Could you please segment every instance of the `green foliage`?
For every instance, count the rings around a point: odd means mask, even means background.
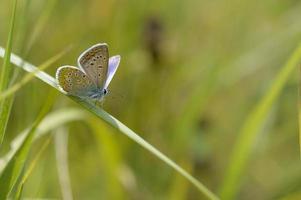
[[[201,1],[192,0],[182,1],[167,0],[143,1],[130,0],[120,1],[79,0],[49,1],[30,0],[18,1],[18,12],[12,13],[15,1],[1,0],[0,5],[0,57],[5,58],[0,60],[0,82],[6,84],[0,92],[1,102],[8,102],[0,112],[1,127],[5,135],[0,151],[0,173],[4,171],[11,183],[0,189],[6,193],[14,186],[9,196],[13,199],[36,198],[81,199],[205,199],[204,194],[211,199],[217,198],[214,193],[221,192],[221,199],[301,199],[301,183],[299,142],[297,138],[298,124],[297,93],[298,77],[294,70],[298,63],[298,54],[291,55],[301,38],[301,1],[289,0],[242,1],[233,0]],[[104,109],[96,108],[94,104],[74,98],[76,103],[60,93],[56,97],[52,112],[46,115],[36,128],[33,136],[24,148],[28,132],[36,120],[42,106],[49,101],[46,94],[50,86],[58,89],[54,76],[57,68],[63,65],[76,65],[77,56],[88,47],[99,42],[109,43],[110,55],[121,54],[121,64],[109,88],[109,94],[103,103]],[[66,54],[60,52],[71,44],[75,47]],[[134,140],[153,153],[149,154],[128,138]],[[15,167],[12,174],[7,172],[12,162]],[[166,153],[167,157],[152,147],[149,143]],[[162,159],[178,171],[174,170],[157,158]],[[38,64],[40,72],[31,63]],[[14,65],[7,67],[10,59]]]
[[[72,99],[84,107],[89,111],[94,114],[101,119],[102,119],[115,128],[140,145],[160,159],[168,165],[173,168],[199,189],[207,198],[212,199],[218,199],[209,189],[192,176],[170,159],[154,147],[147,142],[137,134],[130,129],[118,120],[100,108],[93,102],[73,96],[68,96]],[[33,71],[35,76],[39,78],[46,83],[58,90],[61,90],[54,79],[54,78],[44,73],[34,66],[23,61],[24,65],[17,65],[18,63],[14,61],[19,60],[15,54],[12,58],[13,63],[27,71],[32,73]],[[4,170],[2,174],[6,176],[7,172]],[[35,131],[37,124],[35,123],[33,131]],[[42,121],[38,117],[38,122]],[[32,137],[29,138],[30,141],[31,143]],[[8,179],[5,176],[4,180]],[[22,151],[23,144],[20,151]],[[3,192],[3,194],[9,194],[4,192]],[[16,179],[17,176],[12,178]],[[15,159],[19,161],[19,158]],[[63,95],[65,93],[62,91]],[[10,173],[7,174],[10,176]]]
[[[299,93],[298,98],[298,113],[299,129],[299,140],[300,156],[300,160],[301,158],[301,67],[299,67],[299,81],[298,90],[299,88],[298,93],[299,91],[298,95]]]
[[[229,167],[226,173],[225,180],[221,192],[221,198],[226,200],[227,199],[233,199],[237,192],[240,184],[240,180],[243,174],[243,170],[247,164],[248,159],[255,145],[257,139],[262,128],[263,123],[266,119],[272,107],[277,100],[283,89],[285,85],[288,81],[291,75],[295,70],[297,66],[301,60],[301,43],[294,52],[291,57],[275,78],[270,89],[266,93],[265,95],[256,106],[249,115],[244,123],[242,128],[238,136],[236,144],[233,151],[232,158],[229,163]]]
[[[35,135],[37,127],[50,109],[53,103],[53,94],[52,96],[48,96],[48,100],[43,107],[39,115],[36,120],[30,128],[27,134],[26,135],[24,140],[20,147],[12,157],[7,164],[3,170],[0,177],[0,199],[6,199],[8,198],[10,193],[13,189],[14,188],[16,183],[19,178],[22,171],[31,146],[32,144],[33,139]]]
[[[11,67],[10,60],[12,48],[14,29],[15,22],[16,18],[17,0],[13,0],[13,5],[12,16],[10,22],[10,30],[8,36],[5,55],[4,54],[4,59],[1,71],[0,78],[0,92],[2,92],[7,89],[11,80],[13,68]],[[11,107],[13,102],[13,97],[0,101],[0,147],[1,149],[3,139],[6,131],[6,128],[7,124],[10,114]]]
[[[1,93],[0,96],[0,101],[4,98],[6,98],[14,94],[15,93],[34,78],[34,74],[39,72],[37,69],[36,71],[26,74],[20,81],[9,88]],[[63,51],[56,55],[52,57],[40,66],[37,68],[42,71],[43,70],[44,70],[50,66],[52,65],[67,52],[68,48],[67,50]]]
[[[17,187],[15,187],[16,189],[15,195],[13,195],[17,197],[14,199],[21,199],[22,195],[22,193],[25,183],[31,174],[38,163],[39,159],[40,159],[42,154],[48,146],[51,140],[50,141],[50,136],[49,138],[43,141],[43,145],[42,146],[37,152],[34,157],[30,162],[30,164],[24,173],[24,174],[21,178],[20,182],[19,182]]]

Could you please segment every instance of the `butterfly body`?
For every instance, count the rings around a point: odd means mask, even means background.
[[[79,67],[69,66],[63,66],[57,69],[56,78],[60,87],[68,94],[82,98],[87,98],[89,99],[101,101],[107,93],[108,86],[117,70],[120,61],[120,57],[119,55],[109,58],[108,48],[107,44],[103,43],[101,44],[97,44],[91,47],[85,51],[80,55],[78,59],[78,63]]]
[[[88,96],[88,98],[99,100],[103,98],[107,93],[107,90],[106,89],[98,88],[94,90],[92,90],[88,93],[90,93]]]

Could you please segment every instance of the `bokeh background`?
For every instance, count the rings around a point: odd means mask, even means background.
[[[261,1],[217,0],[155,0],[151,1],[125,0],[19,0],[13,47],[13,51],[35,65],[41,64],[67,47],[73,44],[73,49],[45,71],[54,77],[57,67],[68,64],[75,65],[78,55],[84,50],[94,44],[104,42],[109,44],[110,55],[120,54],[122,59],[120,66],[109,88],[110,92],[104,103],[104,109],[110,113],[186,169],[216,194],[220,192],[235,144],[247,117],[273,84],[274,79],[301,40],[301,2],[297,0],[265,0]],[[77,199],[206,199],[198,190],[173,170],[137,144],[86,111],[67,97],[57,92],[55,103],[51,112],[61,111],[61,115],[69,109],[76,109],[82,113],[78,120],[55,126],[47,134],[36,141],[32,147],[29,160],[39,152],[45,140],[50,142],[24,186],[23,198],[70,199],[70,194]],[[298,138],[298,113],[297,109],[298,95],[298,72],[297,68],[270,111],[254,144],[245,169],[242,174],[236,199],[301,199],[301,177]],[[33,123],[52,88],[37,79],[33,80],[16,93],[1,155],[5,155],[12,140],[21,132]],[[5,47],[7,38],[12,7],[12,0],[0,0],[0,45]],[[70,176],[70,184],[61,181],[69,178],[63,166],[68,167]]]

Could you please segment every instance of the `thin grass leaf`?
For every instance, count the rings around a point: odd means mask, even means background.
[[[21,179],[19,184],[18,185],[15,196],[17,197],[14,199],[21,199],[23,188],[25,183],[33,171],[33,170],[36,166],[37,165],[39,160],[40,160],[41,156],[44,152],[50,143],[51,139],[51,137],[47,137],[49,138],[45,139],[41,147],[38,151],[34,156],[32,160],[31,160],[29,165]]]
[[[58,176],[61,189],[62,199],[67,200],[72,200],[73,198],[70,177],[68,162],[68,138],[69,134],[67,130],[63,127],[61,127],[61,128],[57,130],[57,132],[54,137],[55,137],[55,145],[56,161]]]
[[[81,110],[72,108],[65,108],[60,110],[54,111],[54,112],[47,115],[36,129],[35,140],[39,138],[54,129],[60,127],[60,126],[73,121],[79,121],[83,120],[87,118],[87,113]],[[19,134],[11,143],[11,148],[8,153],[5,154],[0,160],[0,174],[7,164],[12,159],[16,152],[20,149],[21,145],[24,141],[30,129],[26,129],[26,130]]]
[[[20,190],[17,194],[15,199],[20,200],[22,199],[22,195],[24,187],[24,185],[21,185],[21,189]]]
[[[128,186],[122,185],[122,180],[115,179],[118,177],[122,177],[121,170],[122,166],[124,166],[119,146],[114,138],[114,136],[108,127],[105,123],[99,123],[98,118],[94,117],[88,120],[90,126],[93,130],[95,137],[98,149],[100,156],[100,160],[105,160],[102,166],[106,172],[104,179],[105,179],[107,183],[104,190],[107,194],[104,199],[125,199],[125,193],[124,189]]]
[[[13,105],[14,97],[10,97],[0,102],[0,148],[1,150],[2,143],[5,136],[7,124],[9,119],[12,106]]]
[[[186,178],[189,181],[205,196],[209,199],[220,199],[213,193],[204,185],[182,168],[173,161],[147,142],[137,134],[122,123],[118,120],[109,114],[101,108],[97,107],[93,102],[87,100],[83,100],[79,98],[66,95],[75,101],[97,116],[102,119],[128,137],[140,145],[161,160],[171,167]],[[62,91],[58,85],[55,79],[44,72],[40,71],[40,72],[36,73],[36,77],[37,77],[46,83],[60,91],[61,93],[66,94],[66,92]],[[12,53],[11,58],[11,62],[25,70],[29,72],[35,71],[37,68],[30,63],[24,62],[24,65],[17,65],[22,63],[22,59]],[[0,54],[2,49],[3,50],[0,46]]]
[[[299,77],[298,94],[299,92],[298,97],[298,111],[299,127],[299,147],[300,161],[301,159],[301,65],[299,68],[299,75],[298,79]]]
[[[33,72],[29,73],[28,73],[17,83],[1,93],[0,94],[0,101],[5,98],[6,98],[15,93],[30,81],[34,78],[35,74],[39,72],[38,70],[44,70],[49,67],[58,60],[64,55],[71,49],[69,46],[68,48],[64,50],[56,55],[52,57],[48,60],[46,61],[37,68],[39,69]]]
[[[246,165],[252,151],[252,147],[254,146],[255,142],[263,123],[272,107],[274,102],[276,101],[289,78],[301,59],[301,43],[299,45],[275,78],[271,87],[266,93],[266,95],[262,98],[249,115],[245,121],[240,132],[238,136],[237,141],[234,147],[229,166],[226,172],[223,184],[221,188],[221,198],[226,200],[233,199],[236,195],[239,189],[241,179]]]
[[[10,61],[13,39],[14,29],[16,17],[17,4],[17,0],[13,0],[13,6],[12,15],[10,23],[10,28],[8,36],[6,48],[6,52],[4,56],[4,59],[1,71],[0,84],[0,92],[4,91],[8,86],[11,80],[11,76],[13,69],[11,66]],[[3,101],[0,101],[0,148],[1,148],[2,143],[5,133],[7,125],[7,124],[10,114],[11,107],[13,102],[13,98],[10,98]]]
[[[11,19],[10,24],[10,28],[7,41],[6,50],[7,50],[4,56],[4,59],[1,71],[0,87],[0,91],[1,91],[5,90],[8,86],[10,82],[10,77],[13,70],[10,63],[10,59],[12,47],[14,30],[16,17],[17,1],[18,0],[14,0],[13,3],[13,7]]]
[[[178,200],[186,199],[189,189],[189,185],[186,180],[185,182],[183,179],[185,179],[181,176],[177,174],[174,178],[172,184],[170,185],[169,194],[167,198],[167,199]],[[181,163],[188,171],[189,172],[193,171],[193,166],[192,162],[188,162],[182,161]]]
[[[0,176],[0,199],[7,199],[10,193],[13,189],[24,167],[25,162],[31,146],[37,127],[50,109],[53,103],[54,97],[52,92],[42,109],[37,118],[35,122],[34,122],[21,146],[10,161],[8,163],[2,172]]]
[[[43,10],[42,14],[41,15],[35,25],[31,35],[25,48],[25,55],[30,51],[33,45],[37,39],[41,34],[42,30],[43,32],[44,27],[47,23],[47,22],[50,17],[52,12],[53,12],[57,2],[59,1],[57,0],[50,0],[46,2],[48,3],[47,4]]]
[[[69,97],[84,107],[92,113],[93,113],[97,116],[102,119],[122,133],[140,145],[151,153],[171,167],[186,178],[189,181],[201,192],[209,199],[218,199],[218,197],[213,194],[210,190],[195,178],[169,158],[147,142],[137,134],[122,123],[114,117],[102,109],[98,107],[96,107],[94,103],[89,101],[83,100],[79,98],[71,96]]]
[[[42,80],[48,84],[56,88],[57,86],[57,84],[53,78],[53,77],[42,71],[36,69],[38,68],[35,66],[23,60],[19,57],[11,53],[11,58],[10,56],[11,63],[12,63],[17,66],[20,67],[26,71],[31,73],[35,73],[35,76]],[[5,49],[4,48],[0,46],[0,57],[4,57],[5,53]]]
[[[57,0],[49,0],[51,1],[47,1],[47,6],[44,8],[42,13],[40,17],[38,17],[36,23],[31,32],[28,39],[26,37],[29,35],[25,33],[27,31],[23,31],[24,33],[21,37],[21,52],[20,54],[25,58],[27,58],[34,44],[41,34],[43,29],[51,15],[54,9],[57,2]],[[23,16],[20,17],[27,18],[29,18],[28,13],[24,12],[30,8],[28,7],[30,3],[27,0],[23,6]],[[20,72],[19,70],[16,70],[12,78],[13,83],[14,82],[19,78]],[[23,23],[21,28],[25,29],[27,24]],[[10,95],[9,93],[8,96]]]

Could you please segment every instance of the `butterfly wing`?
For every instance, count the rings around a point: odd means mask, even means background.
[[[81,54],[78,59],[78,63],[79,67],[83,70],[94,84],[99,88],[104,88],[104,83],[106,79],[108,67],[108,63],[109,57],[108,48],[107,44],[103,43],[99,44],[97,44],[91,47]]]
[[[109,85],[115,73],[116,72],[120,62],[121,57],[118,55],[114,56],[113,56],[109,58],[109,60],[107,76],[106,81],[105,79],[104,89],[108,89],[107,88]]]
[[[82,97],[88,97],[97,89],[96,85],[92,82],[86,74],[77,68],[72,66],[63,66],[57,69],[56,78],[61,88],[69,94],[72,95]]]

